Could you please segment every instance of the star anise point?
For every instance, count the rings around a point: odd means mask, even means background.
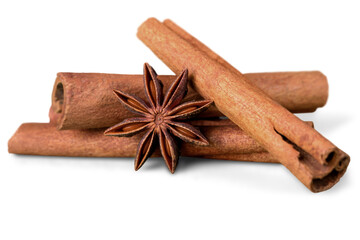
[[[144,64],[144,80],[145,93],[147,97],[147,102],[131,94],[124,93],[120,90],[113,91],[117,98],[130,110],[141,116],[128,119],[107,129],[104,134],[110,136],[131,136],[141,131],[147,130],[139,144],[134,165],[137,171],[152,153],[155,138],[159,138],[160,151],[170,172],[174,173],[176,168],[179,156],[179,151],[175,140],[170,133],[184,141],[205,146],[209,144],[208,140],[205,137],[198,129],[187,123],[177,121],[187,119],[205,110],[211,105],[212,101],[205,100],[181,103],[187,92],[188,74],[188,69],[183,70],[168,89],[167,93],[163,97],[163,87],[154,69],[147,63]]]

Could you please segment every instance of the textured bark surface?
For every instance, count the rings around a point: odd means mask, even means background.
[[[8,142],[8,150],[10,153],[30,155],[64,156],[87,157],[135,157],[137,147],[142,134],[137,135],[130,137],[112,137],[104,135],[104,129],[78,130],[66,130],[58,131],[53,124],[45,123],[23,123]],[[200,121],[198,125],[201,125],[200,129],[209,141],[210,146],[199,146],[192,144],[183,142],[181,145],[181,155],[184,156],[236,160],[243,161],[266,162],[278,162],[270,155],[255,141],[235,125],[224,121],[210,121],[206,122]],[[158,150],[152,156],[161,156]]]
[[[8,151],[11,153],[29,155],[63,156],[82,157],[134,157],[141,135],[137,135],[127,138],[110,137],[104,135],[104,129],[74,130],[66,130],[58,131],[55,125],[48,123],[23,123],[8,142]],[[200,128],[211,144],[207,147],[199,146],[183,142],[181,146],[181,156],[208,158],[230,160],[260,162],[266,162],[279,163],[256,142],[231,121],[226,120],[198,120],[190,121],[191,124]],[[156,150],[153,156],[160,156],[160,152]],[[306,122],[309,126],[313,127],[313,122]]]
[[[204,98],[213,100],[218,110],[239,126],[285,166],[307,187],[314,192],[324,191],[332,187],[345,172],[350,160],[349,156],[316,131],[307,125],[279,104],[274,101],[261,90],[249,81],[247,77],[235,69],[228,66],[216,58],[183,37],[177,32],[186,32],[167,19],[165,24],[151,17],[139,27],[137,35],[165,64],[177,74],[187,67],[194,89]]]
[[[134,117],[134,114],[128,111],[117,99],[113,94],[112,90],[116,89],[139,96],[140,98],[145,99],[143,80],[143,75],[129,75],[94,73],[58,73],[54,86],[52,97],[52,105],[49,115],[52,122],[56,122],[59,129],[83,129],[108,127],[120,122],[125,119],[130,117]],[[312,72],[290,72],[268,73],[251,73],[246,75],[250,81],[260,88],[273,99],[288,109],[293,112],[311,112],[316,110],[316,108],[324,106],[327,100],[328,92],[328,86],[326,77],[320,72],[314,71]],[[207,117],[222,116],[223,114],[218,111],[214,105],[201,115]],[[184,101],[195,100],[203,99],[200,95],[190,88]],[[164,85],[165,91],[174,79],[174,76],[158,76]]]

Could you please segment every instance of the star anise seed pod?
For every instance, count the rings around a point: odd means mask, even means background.
[[[131,94],[125,93],[119,90],[114,90],[115,94],[118,98],[127,108],[140,116],[135,118],[129,118],[116,125],[109,128],[105,131],[105,135],[110,136],[131,136],[141,131],[146,131],[139,144],[135,161],[135,170],[138,170],[152,153],[156,136],[159,140],[161,153],[169,170],[174,173],[179,156],[179,151],[173,135],[185,141],[204,146],[209,144],[207,140],[198,129],[187,123],[177,121],[189,118],[205,110],[211,105],[212,101],[208,100],[197,101],[193,101],[180,104],[187,92],[188,74],[187,68],[179,75],[173,83],[163,98],[163,87],[161,81],[158,79],[155,71],[149,64],[145,63],[144,66],[144,77],[143,77],[147,102]]]

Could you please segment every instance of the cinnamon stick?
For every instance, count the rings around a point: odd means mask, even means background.
[[[113,74],[91,73],[58,73],[54,86],[52,97],[52,106],[49,113],[51,122],[56,123],[59,129],[82,129],[108,127],[120,122],[126,118],[134,117],[133,113],[124,108],[112,94],[112,89],[120,89],[126,92],[134,94],[141,98],[145,98],[143,88],[143,75],[129,75]],[[328,92],[328,86],[326,77],[320,72],[315,71],[311,72],[289,72],[267,73],[251,73],[246,75],[254,84],[262,89],[272,98],[293,112],[311,112],[316,110],[316,108],[324,106],[327,100]],[[213,106],[199,117],[214,117],[223,115]],[[184,101],[203,99],[200,95],[190,88]],[[166,90],[175,77],[173,76],[159,76]]]
[[[10,153],[30,155],[64,156],[83,157],[135,157],[137,146],[142,135],[137,135],[127,138],[117,138],[104,136],[104,129],[74,130],[66,130],[58,131],[53,124],[45,123],[23,123],[8,142],[8,150]],[[211,144],[207,147],[203,147],[188,143],[181,144],[181,156],[243,161],[264,162],[278,162],[269,154],[255,141],[235,125],[227,120],[209,121],[198,120],[191,123],[199,127]],[[154,156],[161,156],[159,151],[155,151]],[[311,126],[312,122],[306,122]]]
[[[305,124],[299,119],[269,97],[261,90],[249,81],[247,77],[235,69],[228,66],[207,53],[181,36],[174,29],[182,29],[173,23],[166,25],[151,17],[139,27],[137,35],[167,66],[177,74],[187,67],[194,88],[203,98],[213,100],[218,110],[239,126],[285,166],[307,187],[314,192],[324,191],[332,187],[345,172],[350,160],[349,156],[315,130]],[[170,19],[165,21],[169,23]]]

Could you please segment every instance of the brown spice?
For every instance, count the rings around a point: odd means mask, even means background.
[[[188,68],[192,84],[197,92],[206,99],[213,100],[218,110],[239,126],[256,140],[295,175],[299,180],[313,192],[319,192],[330,188],[338,181],[350,160],[349,156],[316,131],[308,126],[280,105],[269,98],[265,93],[255,86],[242,74],[216,60],[194,45],[190,43],[164,24],[151,17],[139,27],[137,35],[169,68],[178,73],[184,68]],[[341,165],[341,171],[337,171]]]
[[[128,94],[118,90],[114,90],[115,95],[127,108],[140,116],[135,118],[130,118],[105,130],[105,135],[122,137],[125,136],[131,136],[141,131],[145,130],[146,132],[139,144],[135,161],[135,171],[140,168],[151,154],[155,143],[155,136],[159,137],[160,149],[163,157],[169,170],[174,173],[178,161],[179,155],[178,149],[176,141],[171,134],[187,142],[202,145],[209,145],[207,140],[198,129],[187,123],[179,121],[193,116],[207,109],[213,101],[206,100],[187,102],[179,105],[186,94],[187,88],[188,75],[187,70],[182,71],[170,87],[166,95],[163,97],[162,83],[158,80],[157,75],[153,68],[149,64],[144,64],[144,83],[146,96],[148,101],[146,102],[134,95]]]
[[[8,142],[8,149],[10,153],[32,155],[66,156],[87,157],[135,157],[137,146],[142,136],[138,134],[130,138],[112,138],[103,135],[104,129],[74,130],[66,130],[58,131],[54,125],[47,123],[23,123]],[[265,151],[259,144],[246,134],[229,120],[192,120],[190,124],[199,127],[201,131],[209,141],[209,146],[205,147],[183,142],[180,149],[182,156],[205,158],[211,158],[229,160],[261,162],[279,162]],[[159,150],[156,150],[152,156],[156,157],[161,156]],[[313,126],[311,122],[307,122],[308,126]]]
[[[119,105],[117,99],[113,97],[112,89],[121,89],[125,92],[133,94],[144,99],[146,98],[143,88],[143,75],[106,74],[102,73],[58,73],[54,86],[52,97],[52,106],[49,113],[51,122],[57,125],[59,129],[83,129],[109,127],[127,118],[137,116]],[[249,80],[259,87],[273,99],[288,109],[293,112],[312,112],[317,108],[322,106],[326,103],[328,92],[328,86],[326,78],[321,72],[314,71],[312,72],[289,72],[267,73],[255,73],[245,74]],[[223,116],[213,104],[209,109],[199,115],[199,117],[214,117]],[[191,101],[204,99],[190,87],[184,101]],[[169,76],[159,75],[158,77],[164,85],[164,89],[168,89],[171,84],[174,80],[176,76]]]

